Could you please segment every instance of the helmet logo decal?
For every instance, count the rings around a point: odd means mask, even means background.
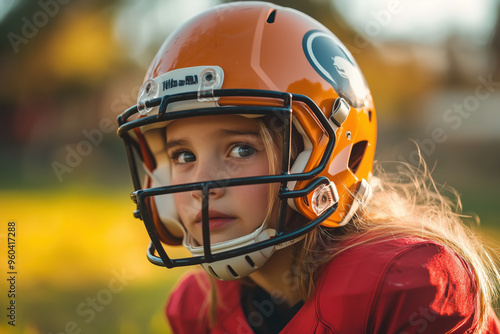
[[[350,53],[334,35],[323,31],[313,30],[305,34],[303,41],[303,50],[310,64],[324,79],[330,83],[339,96],[344,98],[352,107],[362,107],[366,104],[366,100],[369,93],[367,85],[361,71]]]
[[[180,68],[165,73],[155,78],[148,80],[156,83],[158,94],[154,97],[162,97],[166,95],[170,95],[195,91],[202,91],[220,89],[222,86],[224,78],[224,71],[218,66],[198,66],[194,67]],[[143,93],[144,87],[141,91],[140,96]]]
[[[190,92],[198,92],[198,102],[215,101],[219,98],[213,96],[213,91],[217,89],[221,89],[224,78],[224,71],[218,66],[195,66],[197,67],[180,68],[165,73],[157,77],[146,80],[143,84],[139,92],[137,107],[138,111],[141,115],[145,115],[150,112],[154,108],[146,106],[146,102],[155,98],[176,94]]]
[[[198,83],[198,76],[196,75],[187,75],[182,79],[173,79],[171,78],[163,81],[162,83],[162,87],[163,91],[180,86],[189,85],[197,85]]]

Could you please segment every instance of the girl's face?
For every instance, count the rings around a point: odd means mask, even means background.
[[[254,176],[269,175],[269,163],[266,149],[255,120],[235,115],[224,115],[222,116],[206,116],[177,120],[168,125],[166,138],[167,144],[167,153],[170,159],[172,168],[172,184],[176,184]],[[209,211],[210,239],[212,244],[236,238],[251,233],[264,222],[270,203],[269,184],[261,184],[211,189],[209,193]],[[202,246],[202,226],[201,222],[202,206],[202,190],[174,194],[175,205],[186,230]]]

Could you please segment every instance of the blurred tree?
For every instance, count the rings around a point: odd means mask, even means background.
[[[10,79],[0,82],[0,91],[1,97],[9,99],[16,98],[23,98],[36,92],[65,90],[69,85],[78,84],[86,84],[103,79],[116,64],[116,60],[113,56],[116,52],[117,46],[113,39],[112,22],[109,18],[109,9],[113,2],[102,3],[98,1],[72,2],[63,5],[56,1],[37,2],[24,0],[18,3],[0,25],[0,34],[8,37],[0,41],[0,59],[5,60],[0,63],[0,70]]]
[[[82,130],[96,128],[101,118],[102,100],[106,90],[107,82],[126,66],[122,59],[119,45],[115,42],[113,27],[113,12],[116,0],[105,2],[94,0],[84,2],[19,0],[0,22],[0,32],[5,38],[0,39],[0,70],[2,77],[0,84],[0,113],[5,121],[0,123],[0,155],[9,157],[9,162],[0,167],[1,171],[12,176],[5,183],[15,186],[26,184],[35,185],[39,183],[54,184],[51,161],[64,159],[65,147],[82,140]]]
[[[493,66],[493,74],[496,81],[500,80],[500,1],[497,1],[497,15],[496,22],[492,37],[491,46],[491,50]]]

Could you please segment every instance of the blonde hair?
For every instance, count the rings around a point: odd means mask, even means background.
[[[385,172],[379,164],[371,181],[373,192],[371,200],[360,208],[349,224],[340,229],[328,229],[321,226],[308,234],[302,246],[307,251],[300,256],[298,267],[302,270],[298,274],[301,284],[301,296],[307,300],[312,294],[319,267],[327,263],[333,258],[348,249],[363,244],[377,242],[384,239],[414,236],[438,242],[452,249],[470,264],[474,272],[478,291],[480,308],[478,324],[478,332],[482,331],[486,323],[490,305],[498,295],[498,285],[500,281],[500,275],[494,259],[490,254],[494,254],[474,231],[473,227],[463,224],[467,221],[477,223],[479,218],[462,215],[460,197],[454,189],[448,186],[437,186],[424,162],[422,160],[418,169],[408,164],[398,163],[398,172],[392,173]],[[345,246],[345,241],[349,241],[349,246]]]

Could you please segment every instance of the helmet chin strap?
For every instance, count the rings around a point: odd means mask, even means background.
[[[281,244],[272,246],[250,253],[210,263],[206,263],[200,264],[207,273],[216,278],[222,280],[233,280],[245,277],[262,267],[276,250],[286,247],[301,240],[304,236],[299,237]],[[267,227],[265,220],[256,230],[249,234],[230,240],[212,244],[211,249],[214,254],[239,248],[270,239],[275,235],[275,229]],[[183,246],[187,248],[193,256],[204,256],[203,246],[196,245],[193,237],[186,232],[183,242]]]

